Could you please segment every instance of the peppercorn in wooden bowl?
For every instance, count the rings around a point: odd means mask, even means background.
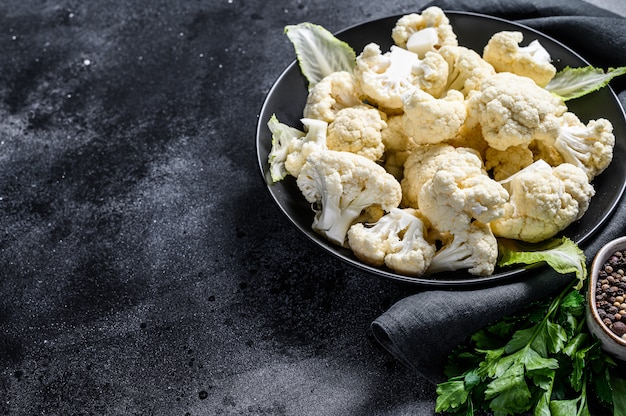
[[[618,359],[626,361],[626,236],[608,242],[596,255],[592,263],[589,279],[589,288],[587,296],[587,324],[591,333],[601,341],[603,349]]]

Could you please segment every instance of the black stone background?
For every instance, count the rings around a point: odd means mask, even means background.
[[[0,4],[0,415],[372,415],[433,414],[435,388],[408,371],[378,346],[369,334],[369,323],[394,302],[416,290],[360,272],[330,257],[301,236],[272,203],[257,166],[254,142],[258,111],[272,83],[294,58],[292,46],[282,32],[284,25],[308,20],[334,31],[365,20],[417,10],[426,1],[290,1],[220,0],[190,1],[3,0]]]

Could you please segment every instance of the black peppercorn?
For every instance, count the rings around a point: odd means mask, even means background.
[[[626,306],[624,296],[626,292],[626,276],[624,271],[626,268],[626,253],[619,251],[611,255],[599,271],[599,278],[596,284],[596,294],[595,299],[599,317],[608,328],[620,337],[626,334],[626,310],[622,305]]]
[[[617,335],[621,337],[622,335],[626,334],[626,324],[620,321],[613,323],[612,327],[611,328],[613,332]]]

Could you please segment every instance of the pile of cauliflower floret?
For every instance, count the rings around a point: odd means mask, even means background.
[[[392,31],[393,46],[386,52],[376,43],[369,43],[356,58],[355,70],[334,72],[310,88],[302,120],[304,131],[293,128],[279,129],[280,122],[273,116],[268,125],[273,134],[273,147],[269,157],[273,180],[293,175],[300,190],[315,212],[312,228],[334,244],[349,248],[361,262],[413,276],[463,269],[482,277],[494,273],[498,255],[497,237],[537,243],[554,236],[584,215],[595,192],[591,181],[611,163],[614,143],[613,127],[607,119],[592,120],[585,124],[567,108],[563,100],[544,88],[557,72],[548,53],[536,40],[524,47],[522,32],[506,31],[493,34],[481,54],[460,45],[447,16],[438,7],[431,7],[418,14],[408,14],[399,19]]]

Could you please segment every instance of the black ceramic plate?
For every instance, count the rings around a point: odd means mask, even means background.
[[[281,122],[294,127],[301,127],[300,121],[307,96],[307,83],[294,60],[279,77],[267,96],[260,114],[257,129],[257,151],[259,164],[270,193],[280,209],[303,234],[333,255],[363,270],[384,277],[431,287],[463,287],[484,284],[494,284],[520,275],[525,269],[505,270],[496,269],[493,275],[486,277],[473,276],[464,271],[449,272],[416,278],[401,275],[387,269],[368,266],[356,258],[349,250],[333,245],[312,230],[313,212],[297,187],[294,178],[290,176],[278,183],[269,184],[267,158],[271,148],[271,134],[267,127],[267,122],[273,113]],[[594,179],[596,193],[587,212],[582,219],[568,227],[562,234],[580,244],[591,237],[610,217],[620,199],[626,183],[626,164],[622,163],[626,155],[626,124],[624,112],[614,92],[609,87],[567,103],[569,108],[584,122],[602,117],[612,121],[617,140],[614,152],[614,161],[605,172]],[[531,28],[512,22],[480,14],[450,11],[446,12],[461,45],[481,53],[489,38],[498,31],[509,30],[522,31],[525,44],[536,38],[548,50],[558,70],[566,66],[578,67],[588,65],[585,59],[569,48],[555,40]],[[377,42],[385,52],[392,44],[391,31],[401,14],[360,24],[338,32],[336,36],[351,45],[358,54],[370,42]]]

